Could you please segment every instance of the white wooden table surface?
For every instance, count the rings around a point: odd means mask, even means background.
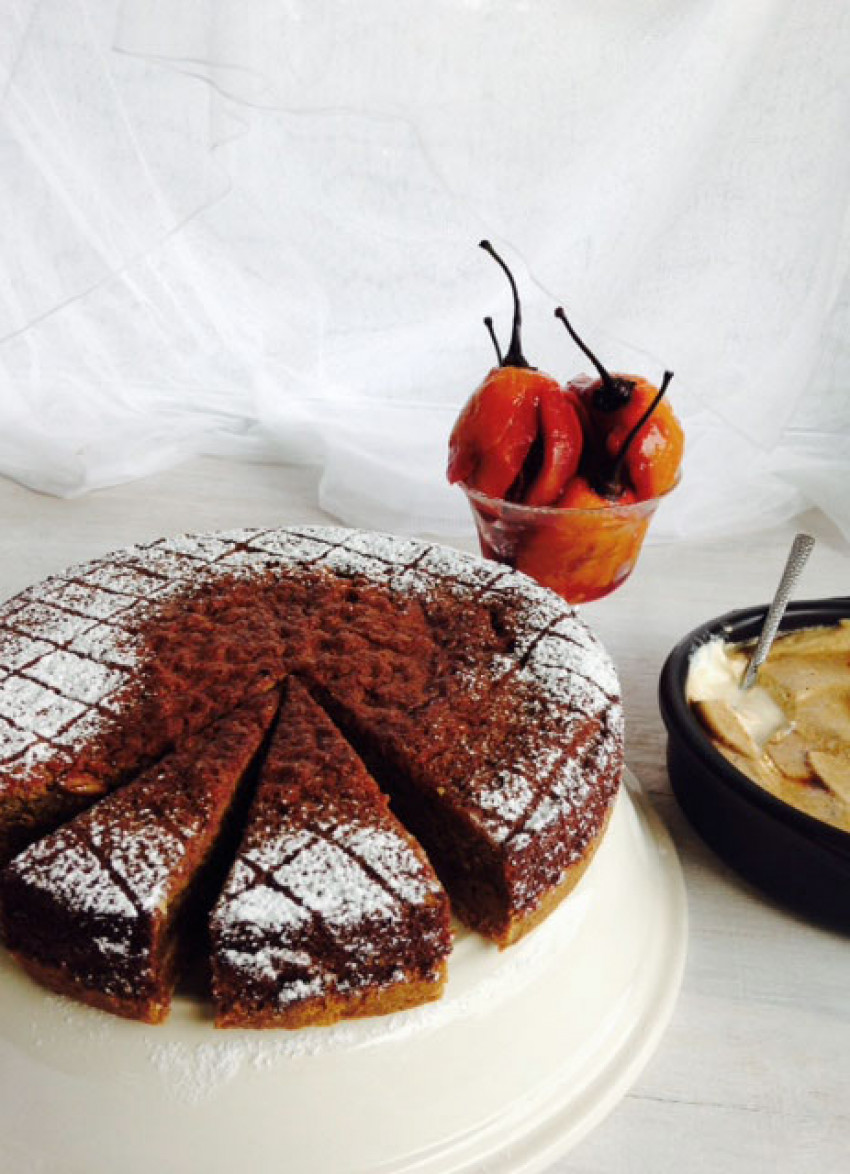
[[[657,1053],[628,1096],[590,1137],[552,1168],[551,1174],[740,1174],[847,1174],[850,1170],[850,941],[795,919],[752,892],[706,849],[683,819],[670,792],[664,761],[665,740],[656,702],[657,679],[666,654],[679,637],[704,620],[734,607],[763,602],[771,596],[795,527],[790,525],[758,535],[717,542],[649,546],[630,582],[615,595],[583,610],[616,659],[623,682],[628,723],[628,760],[673,832],[684,868],[690,903],[689,957],[678,1009]],[[236,464],[204,458],[149,479],[68,502],[42,496],[0,479],[2,534],[0,598],[69,564],[132,542],[193,529],[325,520],[316,503],[316,475],[310,470]],[[819,539],[798,594],[811,597],[850,593],[850,550],[820,514],[797,521]],[[475,549],[471,528],[466,548]]]

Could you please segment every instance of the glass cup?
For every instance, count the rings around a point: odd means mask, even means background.
[[[616,589],[628,578],[635,566],[652,517],[664,495],[630,504],[588,509],[531,506],[490,498],[475,490],[463,486],[473,514],[483,555],[524,572],[571,603],[583,603],[602,598]]]

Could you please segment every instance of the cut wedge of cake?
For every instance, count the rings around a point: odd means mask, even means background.
[[[427,852],[461,920],[505,948],[529,932],[576,886],[590,861],[607,824],[622,772],[622,716],[616,675],[606,654],[572,616],[565,617],[544,597],[541,603],[525,588],[534,605],[521,605],[494,592],[489,611],[513,655],[492,654],[488,663],[468,664],[487,635],[475,632],[473,616],[464,625],[464,600],[441,599],[434,629],[441,645],[454,640],[449,656],[424,684],[398,671],[392,653],[404,634],[389,630],[379,635],[386,642],[385,671],[376,671],[365,656],[341,666],[330,657],[319,659],[312,672],[318,697],[392,799],[394,809]],[[518,615],[523,622],[511,631]],[[372,660],[378,657],[377,636]]]
[[[113,560],[71,569],[14,598],[0,609],[0,867],[44,833],[48,833],[176,748],[186,738],[283,681],[287,646],[279,617],[259,586],[233,577],[221,582],[206,563],[210,543],[193,544],[198,557],[182,557],[167,544],[117,554]],[[228,549],[225,543],[215,543],[211,550]]]
[[[342,735],[300,682],[290,679],[237,858],[211,917],[213,992],[218,1027],[296,1027],[394,1011],[438,998],[444,984],[451,939],[449,902],[422,850],[391,813],[386,798]]]
[[[244,777],[263,741],[280,701],[275,690],[252,700],[190,739],[137,778],[22,853],[0,875],[0,921],[5,942],[19,961],[36,979],[57,992],[123,1016],[155,1023],[168,1014],[178,961],[181,914],[199,890],[208,864]]]

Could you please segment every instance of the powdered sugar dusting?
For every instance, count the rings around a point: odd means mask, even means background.
[[[35,742],[34,735],[30,732],[16,727],[4,718],[0,718],[0,760],[6,760],[15,758]]]
[[[317,837],[312,838],[293,858],[274,872],[274,881],[294,894],[305,907],[321,916],[324,923],[338,930],[357,928],[368,918],[398,918],[398,907],[384,888],[371,879],[355,861],[335,845]]]
[[[150,550],[181,554],[203,562],[213,562],[232,552],[234,548],[233,543],[222,540],[221,536],[214,534],[191,534],[178,536],[160,540],[151,545]]]
[[[348,549],[342,545],[326,550],[321,561],[321,567],[347,577],[358,575],[368,579],[374,583],[387,583],[392,575],[393,568],[385,562],[362,552]]]
[[[52,650],[52,646],[41,640],[24,636],[14,632],[2,632],[0,636],[0,672],[10,673],[25,667]]]
[[[171,549],[160,547],[134,547],[119,553],[118,558],[122,559],[128,567],[146,572],[150,575],[162,579],[182,581],[191,575],[198,573],[198,562],[204,560],[194,560],[184,554]]]
[[[254,937],[253,930],[271,932],[282,938],[284,934],[291,933],[303,928],[311,921],[310,914],[291,897],[278,888],[258,881],[255,873],[242,858],[236,862],[223,894],[216,907],[213,917],[214,931],[226,934],[232,927],[247,927]]]
[[[254,873],[268,873],[299,852],[311,842],[312,833],[302,828],[292,828],[282,829],[279,822],[272,824],[265,824],[252,835],[250,846],[239,859],[248,863],[252,872],[246,872],[245,879],[246,883]]]
[[[90,704],[100,702],[123,682],[124,674],[101,664],[90,658],[85,658],[70,652],[55,650],[44,656],[32,667],[25,671],[25,675],[51,687],[65,697]]]
[[[121,919],[124,929],[111,925],[112,953],[129,952],[133,946],[134,930],[142,913],[152,914],[165,906],[175,867],[185,853],[185,843],[164,825],[137,819],[134,826],[127,827],[109,818],[114,805],[105,803],[35,844],[15,859],[10,868],[31,887],[44,890],[75,917],[85,914],[100,918]]]
[[[574,609],[556,594],[521,572],[515,572],[515,582],[522,598],[518,603],[520,620],[526,626],[540,628],[548,628],[558,621],[567,618],[573,619],[579,623]]]
[[[92,849],[81,841],[73,829],[64,829],[47,839],[36,843],[15,859],[10,867],[16,874],[24,878],[28,886],[49,892],[51,898],[77,914],[85,913],[135,921],[138,912],[125,893],[118,887],[109,871]]]
[[[420,860],[404,839],[391,829],[374,826],[360,826],[346,823],[334,828],[331,833],[335,841],[357,856],[371,870],[405,903],[415,905],[423,903],[429,894],[439,892],[439,884],[427,874]]]
[[[531,650],[525,668],[529,674],[537,676],[546,693],[561,688],[559,696],[563,699],[568,694],[563,691],[570,678],[582,678],[577,684],[583,688],[582,681],[593,687],[594,693],[600,692],[615,700],[619,693],[619,682],[611,660],[598,643],[586,649],[558,636],[548,635],[538,641]]]
[[[0,713],[14,726],[38,736],[49,738],[66,725],[85,712],[85,707],[80,703],[46,688],[34,680],[22,677],[9,677],[0,684]]]
[[[265,534],[274,533],[275,531],[256,528],[234,528],[236,529],[214,531],[214,536],[224,541],[231,542],[235,544],[245,544],[254,542]]]
[[[246,1058],[244,1047],[234,1046],[233,1041],[204,1043],[193,1046],[178,1042],[170,1041],[165,1043],[150,1043],[148,1053],[150,1061],[159,1072],[171,1093],[183,1104],[194,1105],[202,1103],[216,1091],[234,1079],[242,1068]]]
[[[560,762],[564,754],[563,748],[558,745],[537,748],[532,757],[517,761],[492,774],[485,769],[482,773],[487,784],[476,790],[476,803],[479,810],[475,812],[476,822],[480,823],[498,844],[506,841],[516,826],[533,806],[541,790],[545,786]]]
[[[423,551],[428,549],[423,543],[412,539],[404,539],[381,533],[367,533],[355,531],[348,535],[343,545],[350,552],[367,556],[371,559],[384,562],[394,568],[409,566],[423,555]]]
[[[118,633],[115,627],[107,624],[98,624],[77,635],[68,645],[68,652],[74,653],[96,664],[112,665],[127,669],[132,667],[138,663],[138,653],[132,642]]]
[[[289,533],[297,536],[313,538],[327,547],[338,545],[351,538],[355,531],[349,528],[323,525],[304,525],[288,527],[281,533]]]
[[[579,807],[589,796],[591,788],[591,781],[581,763],[574,759],[567,759],[561,764],[556,778],[549,793],[545,795],[514,840],[514,848],[521,842],[521,837],[532,839],[554,823],[564,818],[565,813]]]
[[[594,794],[596,778],[607,775],[620,766],[619,753],[605,737],[599,737],[582,757],[564,759],[559,765],[546,791],[528,819],[524,821],[511,837],[510,846],[513,851],[521,851],[539,839],[542,834],[569,821],[573,824],[573,850],[568,861],[578,858],[586,848],[590,835],[597,825],[596,820],[586,822],[582,816]],[[578,816],[578,823],[573,817]]]
[[[57,579],[48,586],[43,587],[39,593],[39,602],[51,603],[94,620],[105,620],[134,603],[134,597],[126,594],[103,590],[92,583]]]
[[[186,839],[179,837],[163,824],[136,820],[133,827],[111,825],[109,818],[98,818],[98,807],[93,809],[89,829],[91,842],[104,858],[108,858],[118,886],[119,882],[127,892],[132,894],[136,909],[148,915],[165,908],[176,868],[186,854],[186,842],[197,828],[185,827]]]
[[[418,571],[457,586],[467,591],[471,588],[483,589],[491,583],[494,577],[494,567],[464,552],[441,546],[434,546],[429,548],[416,567]]]
[[[320,997],[333,987],[333,980],[307,951],[296,949],[274,943],[264,943],[255,949],[224,948],[220,954],[221,961],[231,970],[244,975],[249,974],[270,984],[278,983],[281,975],[288,972],[290,976],[281,990],[277,999],[278,1006],[282,1007],[287,1003]],[[310,977],[291,977],[293,969],[306,973],[310,972]]]
[[[571,668],[559,663],[540,663],[533,660],[515,673],[514,681],[528,687],[555,705],[563,706],[566,698],[570,708],[581,712],[589,718],[601,718],[612,703],[608,695],[591,679],[579,675]]]
[[[148,594],[160,590],[162,585],[157,578],[130,564],[120,562],[110,563],[98,560],[71,569],[60,576],[63,581],[74,580],[81,584],[93,585],[106,591],[115,592],[125,596],[136,597],[141,593]],[[64,592],[59,588],[57,594],[60,604]]]
[[[35,640],[46,641],[58,645],[63,645],[80,633],[94,626],[96,620],[72,614],[42,602],[31,602],[12,613],[6,622],[11,629],[24,636]]]
[[[276,560],[284,565],[294,566],[310,564],[317,561],[328,552],[329,547],[328,543],[307,535],[303,536],[284,530],[270,531],[250,541],[251,548],[273,555]]]
[[[205,569],[211,574],[226,575],[239,579],[248,579],[254,581],[274,572],[276,567],[280,566],[281,560],[270,552],[262,550],[244,549],[237,549],[225,555],[213,565]]]
[[[106,720],[103,714],[96,709],[88,709],[82,715],[69,725],[54,735],[51,740],[52,744],[67,751],[71,751],[82,748],[93,743],[103,731],[106,725]]]
[[[535,788],[523,772],[509,769],[505,769],[497,774],[493,781],[494,785],[480,792],[477,802],[481,812],[477,820],[497,843],[502,842],[508,837],[511,827],[524,815],[534,801]],[[541,762],[541,776],[545,771],[545,765]]]

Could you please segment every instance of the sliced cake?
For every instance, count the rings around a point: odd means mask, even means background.
[[[218,1027],[291,1027],[329,1023],[341,1018],[387,1013],[438,998],[444,984],[451,937],[448,900],[422,850],[390,812],[387,799],[345,739],[299,681],[290,679],[236,860],[211,917],[213,992]]]
[[[581,877],[602,835],[623,773],[623,719],[616,674],[602,646],[565,602],[507,567],[418,541],[324,526],[186,535],[124,550],[40,583],[0,607],[0,865],[216,720],[287,677],[302,680],[393,804],[393,812],[422,845],[463,921],[503,945],[511,944],[541,920]],[[324,920],[310,921],[317,957],[334,956],[327,981],[319,985],[302,952],[280,984],[303,982],[320,993],[288,1018],[352,1014],[354,984],[337,974],[342,957]],[[320,846],[298,857],[308,871],[314,854],[334,855],[333,798],[327,798]],[[278,973],[262,945],[269,894],[257,905],[256,967]],[[269,986],[234,1012],[268,1022]],[[381,979],[361,1001],[387,1006]],[[340,902],[348,900],[349,872],[339,866]],[[302,697],[306,726],[322,713]],[[256,885],[276,892],[263,871]],[[271,819],[269,836],[276,846],[279,829]],[[220,953],[220,990],[228,984]],[[408,922],[396,920],[404,940]],[[247,952],[234,945],[229,959]]]
[[[246,703],[182,745],[138,777],[19,855],[0,875],[0,922],[7,947],[36,979],[57,992],[126,1017],[156,1023],[167,1016],[176,975],[182,914],[201,891],[205,872],[245,774],[254,759],[277,709],[280,694],[274,690]]]
[[[201,540],[183,545],[195,553],[191,556],[166,544],[119,553],[114,559],[73,568],[12,599],[0,611],[0,867],[38,837],[81,811],[219,717],[282,681],[287,644],[262,576],[254,583],[207,562],[214,552],[232,550],[233,544]]]
[[[408,673],[396,670],[396,650],[406,633],[373,630],[371,655],[341,661],[331,653],[320,657],[311,671],[322,702],[390,796],[403,822],[424,846],[461,919],[502,946],[511,945],[540,922],[580,879],[606,826],[623,771],[623,720],[617,677],[609,657],[576,616],[551,594],[512,576],[489,588],[485,607],[470,608],[468,591],[446,592],[425,601],[436,650],[429,665],[420,648]]]

